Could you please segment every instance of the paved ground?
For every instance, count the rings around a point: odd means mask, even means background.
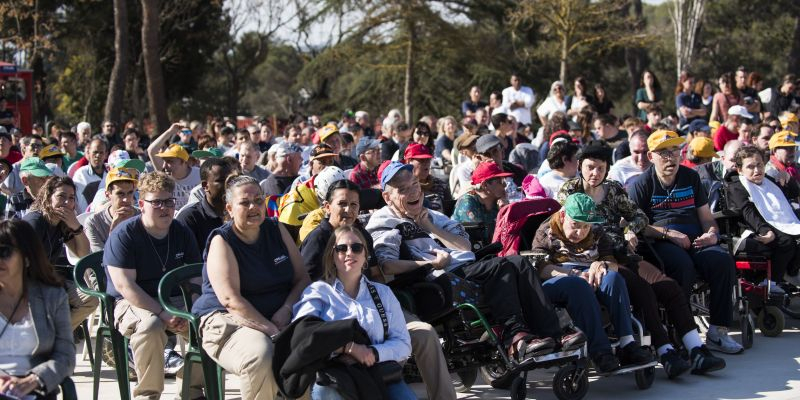
[[[753,348],[740,355],[726,356],[727,368],[710,376],[696,376],[686,375],[675,381],[668,381],[660,367],[656,372],[656,381],[648,391],[640,391],[636,387],[633,375],[625,375],[606,378],[591,377],[587,399],[678,399],[682,400],[701,399],[800,399],[800,321],[787,318],[787,328],[781,336],[774,338],[766,338],[757,331]],[[528,399],[557,399],[550,388],[553,371],[537,371],[529,376]],[[74,378],[80,399],[92,399],[91,371],[88,362],[79,359]],[[510,399],[509,391],[493,389],[479,380],[470,392],[458,395],[462,399]],[[118,389],[111,369],[104,366],[99,399],[118,399]],[[226,399],[240,399],[238,380],[235,376],[228,375],[226,381]],[[173,399],[178,387],[173,379],[168,379],[162,399]],[[421,399],[425,397],[424,386],[415,383],[414,388]]]

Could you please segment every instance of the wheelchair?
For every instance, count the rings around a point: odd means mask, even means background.
[[[753,240],[748,238],[742,238],[742,234],[745,228],[739,216],[728,210],[713,214],[720,229],[722,241],[735,261],[740,285],[754,315],[756,315],[757,326],[764,336],[773,337],[780,335],[785,327],[785,314],[796,319],[800,319],[800,311],[792,310],[790,306],[792,298],[800,296],[800,290],[796,288],[785,290],[785,293],[774,293],[769,286],[759,286],[759,282],[765,279],[771,280],[771,251],[765,246],[757,252],[747,252],[738,250],[735,244],[742,240]]]
[[[458,376],[460,382],[454,382],[457,392],[468,392],[479,375],[494,388],[511,389],[511,399],[520,400],[527,396],[527,373],[531,370],[558,367],[552,385],[555,395],[561,400],[580,400],[588,393],[588,376],[585,365],[587,351],[585,345],[578,349],[552,353],[535,357],[521,363],[509,357],[500,340],[501,326],[492,322],[488,309],[480,301],[456,303],[452,301],[452,295],[446,288],[450,281],[425,281],[428,271],[420,270],[396,276],[389,284],[403,307],[418,316],[421,320],[434,326],[442,342],[442,349],[450,371]],[[405,365],[404,374],[408,382],[421,381],[417,366],[412,357]]]

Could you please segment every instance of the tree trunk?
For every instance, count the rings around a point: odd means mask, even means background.
[[[148,100],[151,119],[155,121],[156,135],[168,129],[170,124],[167,113],[164,83],[160,58],[160,44],[159,40],[160,30],[160,0],[141,0],[143,17],[142,26],[142,48]]]
[[[567,35],[565,34],[562,38],[560,60],[560,70],[559,77],[560,81],[566,85],[567,67],[568,48],[569,44]]]
[[[788,56],[788,61],[787,70],[791,73],[797,73],[800,69],[800,14],[795,16],[795,24],[792,44],[790,52]]]
[[[407,123],[411,124],[413,117],[413,92],[415,88],[415,79],[414,70],[417,56],[416,51],[417,32],[414,20],[410,16],[410,12],[406,14],[408,34],[408,39],[407,56],[405,74],[404,101],[405,115],[405,119]]]
[[[104,119],[116,123],[118,127],[122,125],[121,117],[122,107],[128,74],[129,64],[129,54],[128,25],[127,4],[127,0],[114,0],[115,46],[115,61],[111,72],[108,91],[104,113]]]
[[[626,47],[624,53],[625,62],[628,70],[631,98],[633,98],[640,82],[640,77],[646,65],[646,55],[643,49]],[[641,24],[643,26],[645,22],[643,18],[642,8],[642,4],[641,0],[634,0],[632,3],[635,21],[637,25]],[[626,15],[629,10],[625,10]]]

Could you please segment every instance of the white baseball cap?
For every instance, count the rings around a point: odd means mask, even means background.
[[[733,105],[735,106],[731,106],[728,110],[728,114],[731,115],[737,115],[748,119],[752,119],[754,116],[748,112],[746,108],[740,105]]]

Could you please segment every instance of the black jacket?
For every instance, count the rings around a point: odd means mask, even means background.
[[[725,185],[728,209],[741,216],[748,228],[760,235],[764,235],[772,229],[762,216],[750,198],[749,194],[742,184],[739,179],[739,173],[732,171],[725,175]],[[796,197],[798,194],[789,189],[791,186],[782,187],[778,185],[788,199]],[[770,180],[777,184],[771,177],[765,175],[765,178]]]
[[[291,324],[276,338],[273,360],[273,373],[282,394],[290,398],[300,398],[317,380],[318,372],[336,386],[340,394],[347,399],[368,400],[388,398],[382,380],[366,368],[360,365],[347,366],[331,358],[331,354],[351,341],[359,344],[370,345],[371,341],[356,319],[333,321],[324,321],[316,317],[307,316],[298,319]]]

